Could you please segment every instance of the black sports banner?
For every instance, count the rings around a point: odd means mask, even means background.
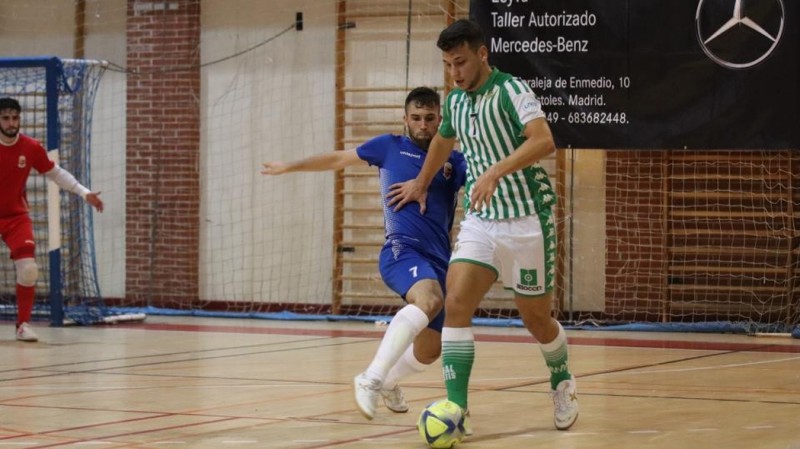
[[[798,35],[800,1],[795,0],[472,0],[470,13],[486,34],[491,64],[525,80],[541,98],[558,147],[618,149],[800,149],[800,109],[798,65],[800,50]]]

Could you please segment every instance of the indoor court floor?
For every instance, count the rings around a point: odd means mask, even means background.
[[[372,323],[252,320],[149,316],[145,322],[89,327],[48,328],[44,323],[35,323],[40,343],[15,342],[12,322],[0,323],[0,448],[306,448],[425,448],[416,430],[416,419],[423,406],[445,396],[439,363],[402,383],[411,411],[395,415],[382,406],[373,421],[364,420],[353,405],[351,386],[353,376],[368,366],[383,330]],[[470,404],[474,435],[458,446],[465,448],[653,448],[800,449],[800,339],[708,334],[569,331],[571,371],[577,376],[581,415],[573,428],[565,432],[554,430],[547,372],[538,348],[521,328],[476,327],[476,359],[471,386]]]

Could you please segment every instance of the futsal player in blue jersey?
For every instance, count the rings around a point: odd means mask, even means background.
[[[378,401],[382,396],[386,407],[397,413],[408,412],[408,407],[398,383],[400,379],[415,372],[420,372],[437,360],[441,352],[441,331],[444,319],[443,307],[446,272],[451,252],[450,232],[453,223],[458,191],[465,183],[466,163],[460,152],[453,151],[435,176],[428,191],[427,211],[422,215],[417,204],[410,204],[397,212],[387,205],[388,186],[415,178],[423,165],[429,145],[441,122],[439,94],[429,88],[419,87],[412,90],[406,98],[404,119],[408,136],[385,134],[372,139],[353,150],[328,152],[293,162],[268,162],[263,164],[262,175],[278,175],[291,172],[337,170],[353,165],[366,164],[378,167],[384,214],[386,240],[379,257],[380,272],[386,285],[401,296],[407,303],[393,318],[372,361],[365,371],[354,378],[354,395],[359,411],[368,419],[375,417]]]

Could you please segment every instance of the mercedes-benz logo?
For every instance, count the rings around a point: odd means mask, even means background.
[[[784,30],[785,10],[783,0],[753,0],[745,4],[747,0],[699,0],[695,20],[698,43],[706,55],[717,64],[730,69],[743,69],[755,66],[770,56],[780,42]]]

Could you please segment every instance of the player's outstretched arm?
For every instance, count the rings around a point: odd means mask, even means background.
[[[356,150],[347,150],[345,151],[335,151],[324,153],[296,161],[288,162],[275,161],[262,163],[262,167],[261,174],[268,175],[279,175],[294,172],[325,171],[342,169],[349,166],[361,164],[367,165],[358,155]]]
[[[100,192],[93,192],[78,182],[76,178],[70,173],[57,165],[55,165],[52,169],[43,174],[62,189],[81,196],[84,200],[95,208],[98,212],[102,212],[104,208],[104,203],[99,197]]]

